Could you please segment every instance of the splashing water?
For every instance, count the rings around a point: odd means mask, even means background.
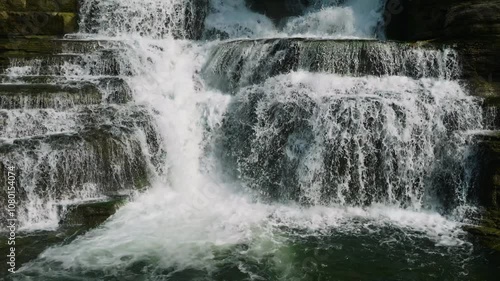
[[[384,0],[365,0],[331,1],[327,0],[315,1],[310,1],[309,6],[302,4],[300,0],[292,1],[284,1],[287,9],[296,10],[300,15],[285,19],[284,23],[276,24],[264,15],[253,12],[247,8],[244,0],[215,0],[210,3],[211,12],[206,19],[206,29],[213,35],[218,35],[222,38],[245,38],[268,37],[309,37],[346,38],[367,38],[384,37],[379,30],[382,23],[382,10],[384,6]]]
[[[67,245],[50,248],[18,271],[15,280],[30,280],[31,276],[47,280],[87,280],[111,278],[122,280],[302,280],[383,278],[468,279],[467,274],[478,274],[482,271],[458,219],[446,217],[458,207],[467,205],[467,183],[462,174],[467,140],[464,131],[482,128],[481,109],[455,79],[458,63],[451,50],[418,50],[413,53],[400,51],[397,44],[378,43],[353,50],[342,41],[313,41],[314,48],[299,46],[300,52],[289,55],[296,61],[293,68],[279,59],[284,52],[273,43],[260,44],[250,40],[240,40],[228,43],[179,40],[197,38],[188,22],[195,1],[99,1],[85,0],[82,5],[82,30],[96,34],[80,34],[82,38],[120,39],[123,53],[117,57],[120,75],[124,76],[135,104],[145,109],[153,119],[167,157],[159,175],[153,177],[151,188],[121,209],[103,225]],[[278,26],[267,17],[249,11],[241,0],[223,1],[211,0],[203,31],[206,36],[220,32],[227,38],[301,36],[375,38],[383,1],[315,1],[299,15]],[[358,71],[367,53],[381,73]],[[282,70],[259,76],[257,70],[281,63]],[[338,58],[347,50],[363,55]],[[321,49],[331,55],[322,57],[315,53]],[[288,39],[294,45],[306,44]]]

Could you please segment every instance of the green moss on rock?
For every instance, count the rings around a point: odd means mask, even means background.
[[[52,12],[63,12],[78,13],[78,0],[20,0],[26,2],[26,11]]]
[[[500,252],[500,210],[489,210],[484,212],[482,219],[480,224],[476,226],[470,226],[464,227],[468,232],[475,236],[486,246],[492,249]]]
[[[64,217],[61,221],[60,224],[67,227],[68,226],[82,225],[86,228],[93,228],[98,226],[108,219],[111,216],[122,206],[127,202],[127,197],[118,197],[112,199],[108,201],[102,201],[86,203],[77,205],[69,206]]]
[[[27,35],[52,35],[61,36],[68,33],[72,33],[77,31],[77,13],[41,12],[4,12],[0,12],[0,37],[20,36]]]
[[[0,3],[0,11],[24,11],[26,8],[26,4],[27,0],[1,0]]]
[[[0,11],[30,12],[67,12],[78,13],[78,0],[2,0],[0,3]]]

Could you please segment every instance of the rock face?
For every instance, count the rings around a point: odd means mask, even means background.
[[[469,80],[475,89],[475,93],[483,96],[500,95],[500,43],[500,0],[471,0],[467,1],[459,0],[444,0],[440,1],[430,0],[388,0],[386,7],[386,32],[388,39],[410,41],[429,40],[452,45],[460,52],[463,62],[463,78]]]
[[[462,69],[462,77],[469,85],[472,94],[485,97],[485,106],[498,112],[500,91],[500,0],[388,0],[386,6],[385,20],[387,37],[392,40],[413,41],[429,41],[433,44],[444,44],[453,46],[460,54]],[[487,210],[483,215],[483,219],[478,227],[467,228],[469,232],[477,236],[484,242],[493,249],[500,250],[500,134],[497,132],[479,136],[475,150],[475,157],[471,161],[474,166],[473,193],[479,204]],[[498,115],[493,122],[493,127],[499,127]]]
[[[72,33],[77,31],[77,26],[78,0],[73,0],[3,0],[0,4],[0,37],[24,36],[29,35],[38,35],[61,36],[67,33]]]
[[[131,75],[131,66],[120,59],[121,43],[102,40],[80,40],[77,35],[58,38],[78,30],[76,23],[79,0],[0,0],[0,180],[5,181],[6,166],[15,165],[19,173],[17,195],[21,202],[18,217],[21,226],[31,225],[40,221],[58,222],[59,217],[57,207],[60,202],[77,202],[91,198],[126,194],[147,187],[152,165],[147,155],[160,155],[150,150],[160,148],[156,128],[147,110],[133,103],[131,90],[123,77]],[[88,208],[78,207],[75,212],[85,221],[91,220],[98,224],[111,214],[107,212],[89,213],[90,219],[86,219]],[[29,206],[44,206],[35,210],[26,208],[25,202],[35,203]],[[6,198],[4,189],[0,189],[0,198]],[[76,224],[75,216],[70,217],[71,224]],[[5,216],[0,213],[0,222],[4,222]],[[0,199],[0,206],[5,206],[4,199]]]
[[[273,20],[278,21],[284,18],[292,16],[296,16],[300,14],[304,8],[305,8],[310,4],[311,0],[247,0],[247,5],[253,10],[260,13],[264,14]]]
[[[481,204],[486,207],[492,209],[500,209],[500,133],[488,133],[490,134],[477,135],[478,140],[475,153],[476,157],[473,162],[476,163],[476,171],[477,173],[474,190],[477,192],[476,196]]]

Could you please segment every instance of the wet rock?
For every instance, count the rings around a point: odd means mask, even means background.
[[[63,245],[68,244],[79,236],[89,230],[83,226],[76,226],[74,227],[61,228],[54,231],[23,232],[19,232],[16,238],[16,268],[20,268],[24,264],[34,259],[46,249],[52,246]],[[10,246],[7,244],[7,240],[3,234],[0,239],[0,251],[7,253]],[[0,262],[0,270],[2,273],[7,272],[8,266],[6,262],[6,255],[2,255]]]
[[[476,237],[476,238],[486,246],[496,251],[500,252],[500,211],[496,210],[489,210],[483,213],[481,221],[479,225],[473,226],[468,226],[464,229]]]
[[[118,196],[108,200],[91,202],[68,206],[64,206],[64,212],[65,214],[60,222],[60,225],[65,227],[72,226],[83,226],[86,228],[94,228],[101,224],[111,216],[123,205],[127,202],[127,196]]]
[[[0,11],[26,11],[59,12],[67,12],[78,13],[78,0],[4,0],[0,2]]]
[[[7,12],[0,12],[0,37],[35,35],[46,35],[61,36],[67,33],[72,33],[77,31],[77,14],[73,13],[47,12],[13,12],[9,11]]]
[[[162,38],[168,34],[170,34],[177,38],[188,39],[201,39],[204,28],[204,24],[208,11],[208,0],[190,0],[173,3],[172,10],[167,12],[160,7],[150,6],[140,10],[130,10],[119,4],[119,1],[106,1],[95,0],[86,2],[82,8],[82,12],[84,20],[81,24],[81,31],[89,33],[104,33],[113,37],[117,33],[128,32],[139,34],[146,37]],[[140,18],[140,22],[125,24],[131,17]],[[158,25],[158,22],[163,22],[162,26]]]
[[[65,85],[37,84],[0,84],[0,108],[4,109],[27,108],[57,108],[62,109],[79,105],[100,104],[102,101],[102,94],[93,84],[83,84],[76,86]]]
[[[488,132],[476,135],[477,144],[474,149],[475,158],[473,161],[475,167],[474,174],[475,176],[473,193],[475,192],[474,197],[476,197],[481,205],[487,208],[494,209],[500,209],[500,132]]]
[[[388,0],[386,7],[386,34],[389,39],[412,41],[421,40],[433,40],[437,43],[442,43],[452,45],[458,50],[462,58],[463,68],[463,78],[468,80],[474,89],[474,93],[481,96],[500,95],[500,43],[500,1],[494,0],[482,0],[472,1],[450,0],[441,1],[427,0]]]
[[[91,202],[68,206],[61,206],[61,212],[66,213],[60,223],[58,230],[27,232],[19,232],[16,237],[15,243],[16,253],[16,268],[20,268],[23,264],[32,260],[42,253],[46,249],[53,246],[59,246],[68,244],[77,238],[92,229],[100,225],[117,211],[122,206],[127,202],[127,198],[122,196],[116,196],[108,200]],[[0,240],[0,251],[7,253],[10,247],[7,243],[7,240],[3,234]],[[0,261],[0,269],[3,273],[7,271],[6,260],[4,256]]]
[[[379,76],[393,75],[408,76],[415,78],[429,77],[451,79],[457,79],[460,66],[457,61],[457,53],[451,50],[442,44],[391,42],[382,42],[374,40],[338,40],[298,38],[278,39],[237,40],[222,43],[215,47],[202,70],[202,75],[207,78],[209,86],[231,92],[238,88],[263,82],[268,78],[293,71],[301,70],[313,72],[323,72],[354,76],[374,75]]]

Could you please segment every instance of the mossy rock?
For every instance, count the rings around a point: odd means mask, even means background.
[[[0,37],[6,37],[24,35],[54,35],[61,36],[68,33],[73,33],[77,31],[77,13],[47,12],[0,12]]]
[[[3,11],[24,11],[26,8],[27,0],[1,0],[0,3],[0,12]]]
[[[2,0],[0,3],[0,11],[8,11],[23,12],[27,11],[36,12],[67,12],[78,13],[78,0]]]
[[[78,13],[78,0],[21,0],[26,2],[26,11],[49,12],[61,12]]]
[[[68,226],[83,226],[86,228],[93,228],[98,226],[108,219],[110,217],[122,206],[127,202],[128,198],[123,196],[121,197],[117,197],[107,201],[99,201],[80,204],[67,207],[66,213],[62,220],[60,221],[60,225],[67,227]]]
[[[67,208],[66,215],[60,223],[60,227],[56,230],[52,231],[40,231],[28,233],[19,232],[16,238],[16,268],[20,268],[21,265],[34,259],[45,250],[50,247],[69,244],[79,236],[100,225],[117,211],[123,205],[127,202],[127,198],[123,197],[116,197],[108,201],[94,202],[87,203],[71,206]],[[0,251],[7,254],[10,247],[4,234],[0,239]],[[0,262],[0,268],[1,272],[7,272],[6,255],[2,255]]]
[[[484,212],[483,216],[479,225],[475,226],[468,226],[464,229],[479,239],[479,241],[488,247],[496,251],[500,252],[500,210],[489,210]]]

